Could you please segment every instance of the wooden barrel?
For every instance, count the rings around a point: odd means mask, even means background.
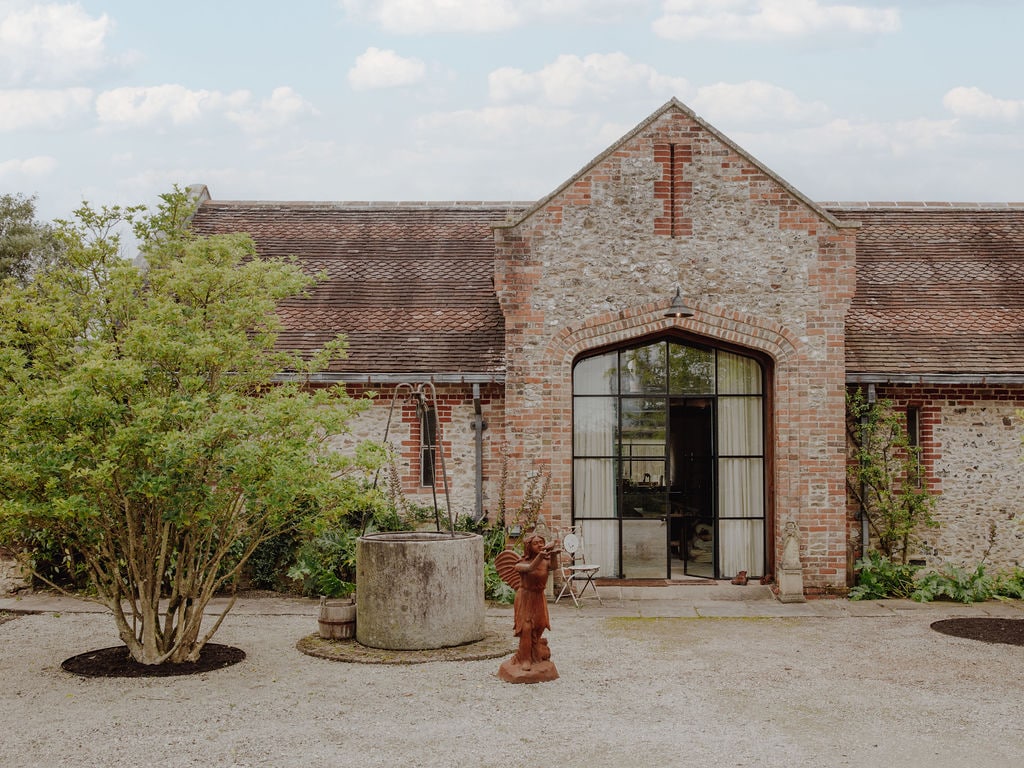
[[[356,621],[356,605],[354,599],[329,600],[321,597],[319,619],[319,636],[324,639],[349,639],[355,637]]]

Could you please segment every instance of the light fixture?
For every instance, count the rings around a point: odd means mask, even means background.
[[[686,318],[694,316],[695,310],[685,304],[681,296],[681,289],[677,286],[675,294],[667,311],[663,315],[668,318]]]

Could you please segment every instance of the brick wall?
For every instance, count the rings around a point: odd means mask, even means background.
[[[785,185],[684,110],[670,109],[649,121],[540,204],[517,226],[497,231],[496,291],[506,316],[507,387],[506,404],[507,433],[513,456],[523,463],[536,459],[550,464],[552,479],[548,511],[555,524],[567,524],[571,516],[572,364],[580,353],[666,331],[760,355],[769,361],[770,529],[776,533],[788,518],[801,526],[805,584],[812,593],[845,584],[846,554],[844,399],[844,317],[854,286],[855,230],[838,228]],[[688,320],[662,317],[677,284],[697,314]]]
[[[388,441],[396,451],[397,465],[406,497],[414,503],[433,507],[433,494],[430,487],[421,486],[420,424],[414,401],[408,397],[408,387],[403,388],[395,401],[395,386],[350,385],[346,388],[353,397],[373,396],[371,407],[352,421],[350,434],[333,437],[334,445],[341,450],[348,450],[355,444],[364,440],[381,441],[388,430]],[[436,388],[440,444],[443,451],[452,508],[455,515],[473,515],[476,502],[476,455],[472,385],[438,384]],[[503,442],[504,428],[502,387],[494,384],[480,385],[481,410],[486,427],[483,433],[483,503],[485,511],[496,510],[500,475],[500,447]],[[446,513],[441,473],[441,459],[437,458],[436,486],[442,517]],[[389,412],[392,422],[388,428]]]

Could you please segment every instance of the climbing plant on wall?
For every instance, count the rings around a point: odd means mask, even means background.
[[[933,515],[935,498],[928,490],[926,480],[920,466],[920,448],[910,443],[906,426],[905,415],[895,410],[889,400],[871,401],[860,387],[846,392],[847,430],[851,453],[847,469],[847,486],[850,494],[867,518],[871,540],[882,554],[891,560],[906,563],[917,535],[922,528],[939,526]]]

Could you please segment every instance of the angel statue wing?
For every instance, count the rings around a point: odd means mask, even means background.
[[[520,562],[521,556],[511,549],[506,549],[497,555],[494,561],[495,567],[501,579],[513,589],[518,590],[521,583],[521,573],[515,568],[516,564]]]

